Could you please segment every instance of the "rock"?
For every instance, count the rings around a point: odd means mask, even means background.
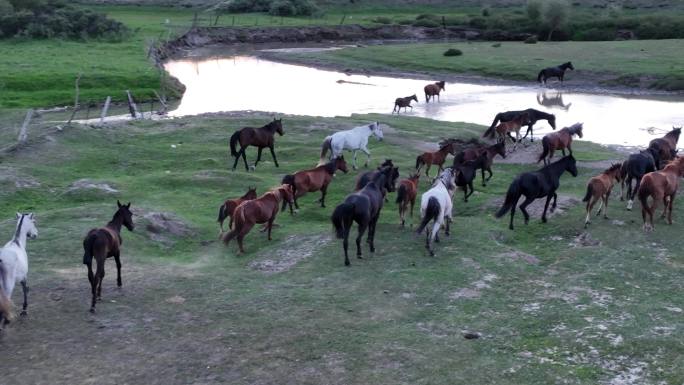
[[[149,212],[142,217],[149,222],[146,226],[146,230],[154,234],[169,234],[180,237],[191,235],[193,232],[187,225],[172,214],[163,212]]]

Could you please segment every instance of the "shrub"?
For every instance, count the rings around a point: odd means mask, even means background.
[[[573,40],[584,41],[605,41],[614,40],[616,36],[616,31],[612,29],[591,28],[589,29],[585,29],[578,32],[573,35]]]
[[[559,29],[567,22],[569,11],[569,7],[567,1],[563,0],[547,0],[544,6],[543,13],[544,22],[550,30],[547,38],[550,42],[553,32]]]
[[[421,14],[416,17],[416,20],[423,20],[427,19],[437,21],[441,18],[437,15],[433,14]]]
[[[455,56],[460,56],[464,53],[461,50],[453,48],[451,48],[446,51],[445,51],[443,55],[448,57]]]
[[[271,1],[267,0],[230,0],[217,4],[213,9],[214,11],[222,13],[236,13],[259,12],[265,12],[270,10]]]
[[[14,12],[14,9],[12,5],[9,1],[5,0],[0,0],[0,15],[6,15]]]
[[[490,12],[489,8],[483,8],[481,13],[483,17],[487,17],[490,16]]]
[[[535,44],[538,42],[538,38],[536,35],[532,35],[525,39],[524,42],[526,44]]]
[[[410,25],[415,21],[408,19],[402,19],[397,22],[397,23],[401,25]]]
[[[297,11],[294,5],[290,1],[286,0],[277,0],[270,4],[269,14],[276,16],[294,16]]]

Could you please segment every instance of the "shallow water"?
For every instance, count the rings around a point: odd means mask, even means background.
[[[187,88],[178,108],[169,114],[173,116],[191,115],[210,112],[245,110],[255,110],[317,116],[347,116],[353,113],[391,113],[395,97],[417,94],[419,101],[406,115],[423,117],[441,120],[470,122],[489,126],[497,112],[533,108],[556,114],[558,129],[579,122],[584,122],[584,140],[605,144],[632,146],[646,145],[654,136],[661,136],[672,127],[684,125],[684,97],[670,97],[648,98],[558,91],[550,88],[452,83],[448,82],[439,102],[426,104],[422,89],[428,82],[424,80],[376,76],[350,75],[338,72],[263,60],[252,56],[234,56],[208,59],[186,59],[170,61],[165,65],[168,72],[180,80]],[[535,135],[552,131],[543,120],[536,125]]]

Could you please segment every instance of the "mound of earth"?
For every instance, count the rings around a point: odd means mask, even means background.
[[[66,194],[72,195],[111,195],[120,192],[114,187],[110,183],[101,181],[96,181],[89,179],[79,179],[71,184],[67,189]]]
[[[186,223],[174,214],[166,212],[162,212],[146,211],[133,209],[134,214],[139,214],[142,218],[136,221],[136,225],[144,228],[148,237],[152,240],[161,244],[165,247],[170,247],[175,243],[177,238],[183,238],[195,235],[196,231]]]

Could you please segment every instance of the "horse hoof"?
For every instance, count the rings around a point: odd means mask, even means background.
[[[351,265],[350,261],[346,260],[345,261],[345,266],[350,266]]]
[[[22,310],[20,313],[20,316],[27,316],[27,312],[26,310]]]
[[[357,255],[358,260],[359,259],[363,259],[362,255]]]
[[[93,307],[91,307],[89,311],[90,313],[94,314],[95,312],[95,308]]]
[[[547,223],[547,218],[542,218],[542,223]]]

